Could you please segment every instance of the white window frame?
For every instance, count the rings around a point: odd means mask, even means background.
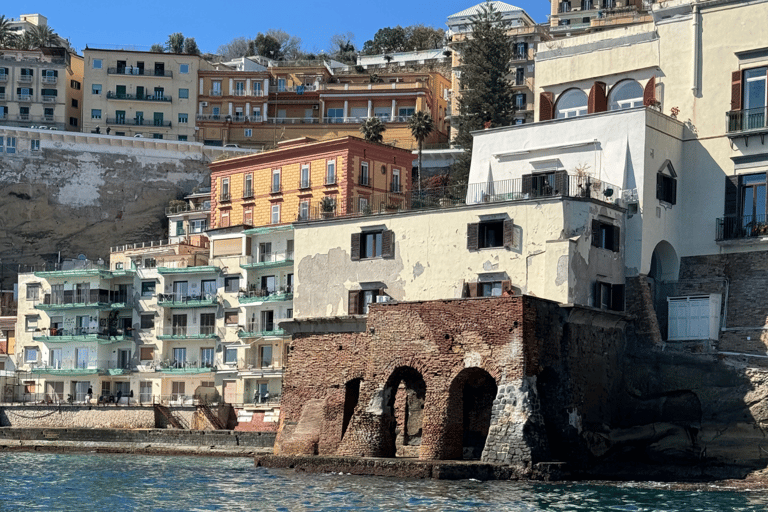
[[[102,84],[92,84],[92,95],[101,95],[102,93]]]
[[[360,185],[366,186],[370,186],[371,182],[370,169],[368,162],[361,162]]]
[[[33,153],[34,152],[40,151],[40,140],[38,139],[31,139],[30,142],[30,149]]]
[[[273,204],[271,207],[271,216],[270,218],[271,224],[279,224],[280,222],[280,205],[279,203],[277,204]]]
[[[252,137],[252,129],[248,128],[249,129],[244,129],[244,137]]]
[[[302,164],[300,172],[300,188],[308,188],[310,185],[310,168],[309,164]]]
[[[310,204],[309,200],[302,200],[299,204],[299,220],[308,220],[309,216],[309,208]]]
[[[6,153],[9,154],[15,154],[16,152],[16,137],[6,137]]]
[[[273,169],[272,172],[271,185],[270,185],[272,193],[278,193],[281,189],[281,169]]]
[[[24,352],[24,363],[30,363],[37,362],[37,357],[40,350],[36,347],[25,347]]]
[[[327,160],[326,167],[326,180],[325,184],[336,184],[336,174],[335,169],[336,159]]]
[[[91,119],[102,119],[102,110],[100,109],[91,109]]]
[[[189,116],[187,113],[179,113],[178,116],[178,123],[183,124],[188,124]]]
[[[238,356],[238,352],[237,348],[225,347],[224,352],[224,363],[230,365],[237,364]]]
[[[668,327],[667,340],[672,341],[700,340],[705,339],[718,340],[720,325],[721,304],[722,296],[718,293],[709,295],[681,297],[668,297]]]
[[[392,175],[392,192],[401,192],[400,170],[395,168],[393,168]]]
[[[36,301],[40,300],[41,293],[42,287],[39,283],[35,283],[31,284],[26,284],[26,301]]]
[[[38,324],[40,317],[36,315],[30,315],[25,317],[25,332],[34,332],[38,328]]]

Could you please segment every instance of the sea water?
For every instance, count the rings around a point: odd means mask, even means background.
[[[760,491],[699,490],[674,490],[667,484],[611,484],[450,481],[366,477],[338,474],[309,474],[255,467],[251,459],[237,458],[87,454],[55,454],[12,452],[0,454],[0,511],[109,511],[136,510],[159,511],[230,511],[253,510],[278,511],[609,511],[675,511],[708,512],[768,510],[768,492]]]

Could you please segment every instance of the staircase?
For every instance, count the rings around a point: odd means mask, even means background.
[[[197,406],[198,410],[202,411],[204,415],[213,427],[218,430],[222,430],[226,429],[226,426],[217,415],[214,414],[209,405],[205,404],[200,404]]]
[[[169,408],[160,404],[154,404],[154,409],[158,412],[167,420],[168,424],[177,429],[189,429],[189,427],[186,423],[182,418],[178,418],[174,416]]]

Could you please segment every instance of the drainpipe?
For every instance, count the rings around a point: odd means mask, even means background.
[[[699,89],[699,11],[699,6],[696,4],[693,5],[693,22],[692,26],[693,36],[693,77],[691,90],[696,94]]]

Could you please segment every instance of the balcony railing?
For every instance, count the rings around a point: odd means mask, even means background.
[[[49,95],[43,95],[42,97],[42,101],[45,103],[55,103],[57,100],[57,96]]]
[[[308,177],[302,177],[299,179],[298,188],[301,189],[306,189],[311,188],[311,179]]]
[[[107,91],[107,99],[143,101],[158,102],[171,102],[172,100],[171,96],[164,95],[150,94],[135,94],[119,93],[111,91]]]
[[[168,127],[172,127],[171,121],[167,121],[141,118],[128,118],[118,117],[116,118],[107,118],[107,124],[116,125],[143,126]]]
[[[294,254],[291,250],[286,252],[279,252],[263,253],[256,256],[240,256],[240,264],[241,268],[264,268],[293,265],[294,261]]]
[[[763,214],[755,215],[726,217],[717,219],[717,230],[716,241],[756,238],[764,238],[768,237],[768,216]]]
[[[19,75],[17,79],[18,83],[31,83],[33,80],[33,76],[31,75]]]
[[[57,77],[55,76],[42,76],[41,80],[43,84],[56,84],[57,82]]]
[[[46,329],[42,332],[33,334],[33,340],[48,343],[62,343],[77,342],[98,341],[100,344],[113,343],[124,341],[133,341],[133,330],[94,328],[77,328],[63,329],[54,328]]]
[[[222,202],[226,202],[231,200],[231,194],[227,191],[225,192],[221,192],[220,197],[220,201]]]
[[[163,328],[161,332],[157,332],[157,337],[160,339],[201,339],[218,338],[220,333],[215,326],[172,326]]]
[[[206,212],[210,211],[210,202],[206,201],[201,204],[197,205],[192,205],[188,204],[171,207],[166,207],[165,211],[166,215],[170,215],[183,213],[188,212]]]
[[[399,182],[394,182],[390,183],[390,192],[392,193],[396,193],[398,194],[402,192],[402,190],[401,186]]]
[[[241,304],[260,302],[288,301],[293,299],[293,290],[291,286],[286,286],[273,289],[251,289],[247,291],[241,291],[238,295],[238,299]]]
[[[0,82],[7,82],[8,78],[7,74],[3,73],[4,74],[0,74]]]
[[[165,77],[173,78],[173,72],[168,70],[161,70],[147,69],[130,66],[124,67],[111,67],[107,69],[108,74],[142,76]]]
[[[218,89],[213,89],[209,90],[209,95],[212,96],[219,97],[223,95],[222,90]]]
[[[132,292],[125,292],[101,289],[92,289],[85,291],[64,290],[63,293],[44,293],[42,303],[37,303],[34,307],[41,310],[49,310],[75,308],[102,308],[106,309],[131,307],[133,303],[133,297]]]
[[[758,108],[727,112],[727,133],[739,133],[754,130],[763,130],[768,128],[766,122],[768,118],[768,107],[762,107]]]
[[[276,322],[268,322],[261,324],[258,322],[248,322],[245,327],[238,332],[238,337],[243,338],[257,337],[274,336],[281,336],[285,335],[285,331],[277,326]]]
[[[372,194],[365,205],[361,206],[355,197],[346,200],[338,200],[333,211],[323,211],[319,205],[312,207],[309,216],[309,221],[342,217],[364,216],[391,213],[399,211],[413,211],[460,206],[470,204],[527,200],[552,197],[574,197],[612,202],[621,197],[621,189],[604,181],[569,175],[556,187],[553,180],[543,180],[539,183],[526,180],[525,188],[522,178],[496,181],[492,183],[471,184],[467,186],[423,188],[421,192],[415,191],[400,194],[394,193]]]
[[[178,293],[157,293],[157,301],[158,305],[163,307],[180,308],[207,307],[217,306],[219,302],[218,296],[213,293],[209,293],[194,295],[190,295]]]
[[[23,102],[31,102],[32,100],[32,95],[28,94],[18,94],[17,97],[18,101]]]

